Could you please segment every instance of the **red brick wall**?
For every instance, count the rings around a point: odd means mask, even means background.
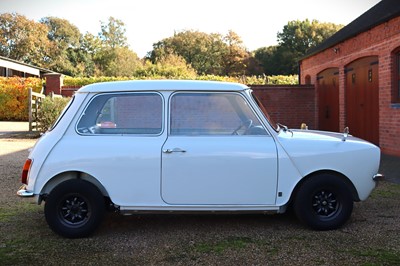
[[[48,74],[45,74],[44,76],[46,80],[45,94],[47,95],[51,93],[52,92],[55,94],[61,94],[61,88],[63,85],[63,75],[61,74],[52,73]]]
[[[80,88],[82,87],[80,86],[62,86],[61,89],[61,95],[65,97],[72,97],[75,92],[76,91]]]
[[[138,95],[123,97],[118,97],[115,103],[115,121],[111,121],[116,123],[119,128],[161,128],[162,122],[162,97],[154,93],[149,95]]]
[[[393,51],[400,47],[400,16],[387,22],[381,24],[371,29],[308,58],[301,61],[300,68],[300,75],[301,83],[304,84],[307,75],[311,76],[311,83],[316,84],[317,74],[328,68],[335,67],[339,68],[339,100],[340,122],[340,128],[344,127],[346,122],[345,111],[345,77],[344,70],[347,65],[354,61],[363,57],[372,56],[378,56],[379,64],[379,144],[383,152],[400,156],[400,106],[391,103],[393,86],[394,88],[393,76],[394,74]],[[334,48],[339,48],[335,54]]]
[[[274,122],[283,124],[291,128],[300,128],[302,123],[306,123],[309,129],[316,129],[317,114],[316,111],[315,90],[313,85],[303,85],[299,86],[297,85],[292,86],[288,85],[284,86],[270,85],[252,85],[251,87],[256,95],[262,102],[270,116]]]

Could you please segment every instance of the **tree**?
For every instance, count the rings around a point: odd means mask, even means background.
[[[331,23],[321,23],[317,20],[310,21],[307,19],[303,21],[296,20],[288,22],[284,27],[282,32],[278,32],[277,36],[279,45],[277,51],[286,63],[285,70],[281,74],[294,74],[298,72],[298,62],[300,58],[306,54],[307,50],[320,44],[329,37],[331,36],[344,26]]]
[[[123,76],[128,77],[133,76],[136,70],[142,67],[142,64],[139,59],[136,53],[135,53],[126,47],[117,47],[113,48],[109,48],[101,51],[103,62],[98,61],[100,70],[102,71],[102,75],[115,77],[119,76]]]
[[[48,27],[48,35],[47,33],[48,39],[52,42],[57,42],[57,45],[60,49],[65,50],[70,47],[75,48],[79,45],[79,41],[81,34],[79,30],[75,25],[71,24],[68,20],[55,17],[45,17],[40,20],[40,22]]]
[[[184,58],[180,56],[173,53],[169,53],[159,58],[157,62],[153,64],[150,60],[146,60],[144,67],[135,72],[136,75],[142,77],[157,77],[157,76],[169,78],[187,78],[194,79],[197,75],[196,71],[189,65],[186,62]]]
[[[227,35],[224,36],[223,39],[227,46],[226,52],[222,55],[223,61],[223,65],[224,67],[223,74],[229,76],[245,74],[246,70],[246,66],[245,61],[249,56],[249,54],[246,50],[240,37],[234,32],[230,30]]]
[[[340,29],[344,25],[338,25],[331,23],[321,23],[316,20],[310,22],[307,18],[305,21],[301,21],[297,20],[288,22],[288,24],[284,26],[282,32],[278,32],[277,37],[279,45],[275,46],[264,47],[260,48],[255,51],[255,58],[262,66],[266,75],[290,75],[298,73],[298,62],[300,58],[306,54],[307,50],[320,44]]]
[[[157,43],[153,44],[153,50],[150,54],[150,59],[154,64],[169,54],[175,54],[184,58],[186,62],[192,66],[199,74],[209,74],[221,71],[221,56],[219,47],[224,46],[220,35],[215,34],[211,35],[197,31],[188,30],[182,32],[176,33],[171,37],[164,39]]]
[[[249,52],[247,56],[244,60],[244,65],[246,68],[244,73],[241,73],[247,76],[261,75],[265,73],[262,66],[259,61],[255,58],[255,53],[253,52]]]
[[[108,23],[101,22],[101,31],[99,34],[99,36],[103,43],[107,46],[112,48],[119,47],[128,47],[127,40],[125,33],[126,32],[125,25],[122,21],[113,17],[109,17]]]
[[[63,73],[69,75],[77,75],[75,66],[72,61],[75,59],[75,51],[79,48],[80,44],[80,40],[81,34],[78,28],[67,20],[55,17],[45,17],[40,20],[40,24],[41,23],[47,26],[48,30],[47,36],[50,42],[51,48],[49,55],[49,62],[47,63],[47,67],[57,72]]]
[[[82,76],[87,77],[94,76],[100,72],[97,67],[95,63],[97,57],[98,57],[102,47],[101,41],[99,37],[88,32],[81,36],[79,43],[79,48],[75,49],[74,50],[69,57],[71,61],[78,73],[74,76]]]
[[[0,55],[53,70],[71,76],[89,76],[98,75],[121,76],[131,76],[137,69],[142,67],[142,63],[134,52],[128,48],[127,40],[125,33],[124,23],[120,20],[110,17],[108,23],[101,23],[101,30],[97,37],[89,33],[82,35],[77,27],[67,20],[55,17],[46,17],[37,22],[32,21],[21,15],[5,13],[0,15]]]
[[[98,36],[94,36],[94,35],[88,32],[86,32],[80,39],[80,48],[87,53],[93,55],[97,53],[97,52],[101,50],[101,46],[102,46],[101,40]]]
[[[6,57],[27,63],[43,67],[47,66],[49,59],[50,43],[47,37],[47,28],[44,24],[37,23],[32,20],[27,19],[25,16],[14,13],[12,14],[8,13],[0,14],[0,55]]]
[[[277,51],[278,46],[268,46],[270,47],[266,47],[258,48],[258,49],[254,51],[254,56],[257,61],[263,66],[263,72],[267,75],[276,75],[281,74],[282,70],[283,69],[280,69],[281,65],[277,57],[278,54]]]
[[[93,60],[96,66],[96,75],[115,76],[132,76],[137,69],[142,67],[142,64],[136,53],[130,50],[127,43],[125,24],[120,20],[110,17],[108,23],[101,22],[101,30],[98,35],[98,39],[95,38],[89,35],[87,36],[85,45],[89,51],[93,52]]]
[[[209,34],[202,32],[190,30],[179,32],[170,37],[153,44],[153,50],[149,53],[148,57],[153,63],[157,63],[159,59],[164,57],[169,54],[175,54],[180,56],[200,74],[229,75],[243,74],[246,68],[245,61],[248,58],[249,54],[244,47],[240,38],[234,31],[229,31],[227,35],[223,36],[217,33],[213,33]]]
[[[288,24],[284,26],[283,31],[277,33],[278,42],[280,45],[286,47],[295,51],[300,54],[304,55],[309,48],[314,47],[318,45],[331,36],[344,26],[331,23],[322,23],[317,20],[312,20],[311,22],[307,19],[303,21],[296,20],[288,22]]]

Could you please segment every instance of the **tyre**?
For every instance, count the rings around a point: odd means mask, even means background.
[[[105,211],[105,207],[103,195],[100,192],[94,185],[86,181],[78,179],[74,179],[72,180],[68,180],[61,183],[51,191],[46,200],[44,211],[46,220],[50,228],[56,233],[64,237],[73,238],[86,237],[94,232],[101,222]]]
[[[294,210],[298,219],[313,229],[318,230],[332,230],[340,227],[347,222],[351,215],[353,208],[353,197],[347,184],[340,178],[334,175],[328,174],[318,174],[305,180],[295,195],[294,204]]]

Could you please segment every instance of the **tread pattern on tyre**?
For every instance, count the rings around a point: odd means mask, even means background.
[[[333,230],[341,227],[347,222],[351,215],[353,208],[353,198],[348,186],[341,178],[331,174],[322,174],[316,175],[305,180],[295,195],[294,206],[294,210],[299,220],[313,229],[318,230]],[[320,190],[325,190],[334,193],[335,197],[338,202],[339,206],[337,210],[334,214],[325,217],[317,214],[312,205],[313,198]]]
[[[105,210],[104,199],[100,191],[92,183],[79,179],[73,179],[62,182],[51,191],[46,200],[44,211],[46,220],[50,228],[56,233],[62,236],[70,238],[75,238],[86,237],[93,233],[100,224],[104,215]],[[88,220],[80,225],[76,226],[70,226],[63,221],[59,214],[59,209],[61,205],[61,201],[68,195],[73,194],[79,195],[88,202],[88,207],[90,212]]]

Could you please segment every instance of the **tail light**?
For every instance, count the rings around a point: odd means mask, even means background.
[[[32,160],[31,159],[27,159],[23,167],[23,169],[21,177],[21,182],[24,184],[28,184],[28,173],[32,163]]]

